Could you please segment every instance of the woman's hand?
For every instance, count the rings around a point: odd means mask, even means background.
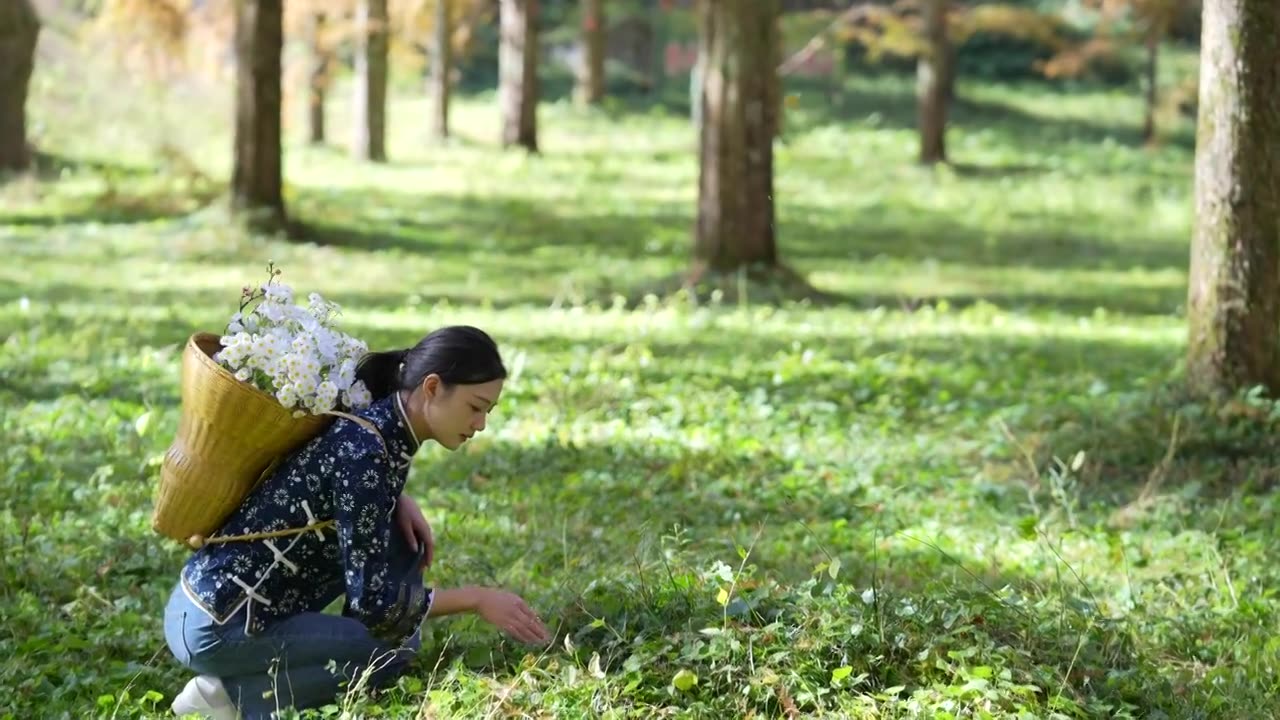
[[[414,500],[405,493],[401,493],[397,501],[394,512],[396,522],[411,547],[417,549],[420,545],[425,547],[421,562],[418,571],[430,567],[434,554],[434,545],[432,531],[420,509]]]
[[[477,600],[476,611],[484,620],[521,642],[529,643],[545,644],[550,641],[550,636],[543,623],[520,597],[512,593],[490,588],[482,588]]]

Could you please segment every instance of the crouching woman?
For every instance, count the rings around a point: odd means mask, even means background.
[[[259,720],[285,708],[305,709],[333,702],[342,691],[361,684],[382,685],[402,674],[420,646],[423,619],[465,612],[474,613],[517,640],[538,644],[550,638],[541,620],[519,596],[493,588],[430,589],[424,586],[422,571],[431,564],[433,544],[430,528],[416,504],[403,491],[411,461],[422,443],[431,440],[452,451],[485,427],[486,415],[497,402],[507,373],[495,343],[485,332],[468,326],[451,326],[432,332],[411,349],[369,355],[357,371],[375,400],[366,408],[334,422],[325,432],[284,460],[245,500],[217,533],[187,560],[168,602],[164,623],[167,644],[178,662],[197,673],[171,705],[175,714],[221,719]],[[344,598],[341,614],[322,612],[338,598]]]

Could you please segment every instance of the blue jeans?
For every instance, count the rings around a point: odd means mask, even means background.
[[[392,647],[373,637],[358,619],[319,612],[304,612],[277,622],[260,635],[245,635],[245,608],[239,611],[221,626],[189,598],[179,582],[172,592],[166,608],[164,625],[167,644],[177,660],[195,673],[219,677],[244,720],[268,720],[276,710],[290,707],[301,709],[318,707],[335,701],[340,691],[362,684],[368,687],[386,685],[404,672],[421,646],[421,629],[399,647]],[[397,536],[392,543],[397,567],[406,568],[418,559]],[[403,582],[422,584],[422,576],[415,568],[408,570]]]

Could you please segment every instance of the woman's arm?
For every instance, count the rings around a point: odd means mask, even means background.
[[[476,612],[479,602],[479,598],[485,589],[474,587],[465,587],[437,590],[433,591],[434,597],[427,617],[432,618],[457,614],[467,612]]]
[[[487,622],[522,642],[547,644],[551,638],[543,623],[521,598],[514,594],[493,588],[479,587],[456,588],[435,590],[428,617],[431,618],[467,612],[476,613]]]

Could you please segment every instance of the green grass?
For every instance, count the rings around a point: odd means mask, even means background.
[[[474,322],[496,335],[515,374],[488,431],[458,454],[424,450],[409,482],[435,529],[439,556],[431,584],[499,584],[523,593],[557,631],[547,650],[519,648],[466,617],[431,622],[423,656],[396,689],[348,701],[369,715],[447,717],[1092,717],[1253,718],[1277,714],[1277,661],[1275,417],[1270,403],[1254,397],[1216,410],[1182,402],[1177,392],[1192,194],[1187,128],[1153,152],[1135,146],[1141,104],[1125,94],[966,85],[949,140],[956,169],[917,169],[907,86],[880,79],[851,84],[845,108],[835,117],[803,89],[778,152],[778,231],[782,255],[837,301],[824,306],[634,298],[638,289],[687,266],[696,184],[693,138],[683,118],[658,111],[579,112],[559,103],[542,109],[543,157],[498,151],[492,98],[461,100],[456,144],[431,149],[411,126],[427,109],[412,99],[394,104],[388,166],[354,165],[336,148],[287,148],[288,202],[307,242],[244,235],[224,222],[218,204],[204,208],[227,170],[219,101],[192,123],[138,124],[135,135],[63,108],[81,100],[65,85],[40,83],[32,100],[46,157],[41,174],[0,186],[0,398],[3,504],[0,514],[0,717],[144,717],[163,710],[187,677],[165,651],[159,615],[185,554],[149,531],[149,509],[160,458],[176,427],[178,352],[187,334],[224,324],[240,291],[273,259],[299,291],[318,291],[344,304],[344,327],[379,347],[408,344],[441,323]],[[212,180],[161,163],[149,148],[177,141]],[[334,106],[334,138],[342,138],[344,107]]]

